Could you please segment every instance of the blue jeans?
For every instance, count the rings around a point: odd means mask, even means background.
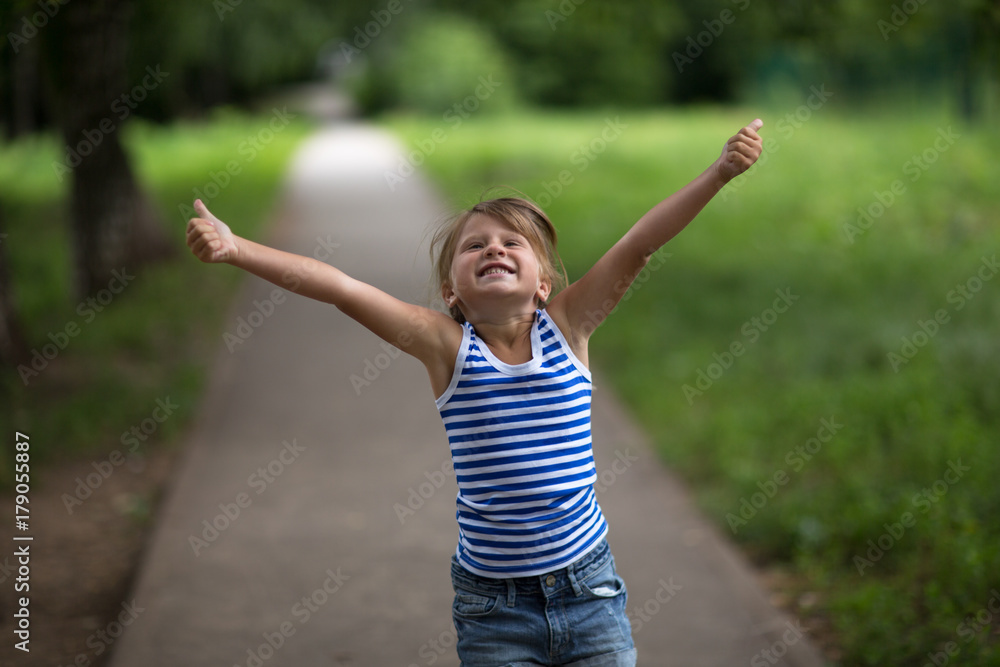
[[[576,667],[635,666],[636,655],[626,611],[627,592],[624,581],[617,574],[607,540],[602,540],[591,552],[566,568],[538,576],[507,579],[484,578],[468,571],[452,555],[451,576],[454,590],[453,617],[458,637],[457,650],[463,667],[531,667],[560,665]]]

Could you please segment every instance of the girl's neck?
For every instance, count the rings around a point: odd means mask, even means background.
[[[530,361],[532,357],[531,334],[535,319],[535,311],[525,314],[508,316],[504,318],[492,319],[482,319],[470,322],[476,332],[477,337],[486,344],[497,358],[506,363],[514,365]]]

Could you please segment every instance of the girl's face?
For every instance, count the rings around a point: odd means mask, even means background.
[[[488,215],[476,214],[467,221],[459,235],[451,268],[451,284],[443,286],[442,295],[449,306],[459,305],[467,316],[469,312],[482,312],[483,308],[499,301],[506,302],[533,312],[539,299],[547,300],[551,289],[551,283],[541,276],[538,260],[527,238]],[[516,303],[523,300],[525,305]]]

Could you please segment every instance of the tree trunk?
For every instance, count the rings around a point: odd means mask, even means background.
[[[0,57],[0,65],[4,70],[1,77],[3,102],[2,120],[5,126],[6,136],[8,140],[35,132],[42,126],[44,119],[43,91],[41,76],[41,51],[39,40],[21,38],[22,23],[11,21],[13,29],[10,33],[5,33],[8,47]]]
[[[27,362],[29,354],[27,345],[22,334],[17,314],[17,310],[10,285],[9,272],[6,257],[6,240],[5,227],[2,210],[0,210],[0,366],[13,368],[22,363]]]
[[[58,25],[45,36],[53,39],[48,50],[60,97],[58,116],[66,148],[62,162],[53,166],[60,177],[68,175],[72,178],[70,208],[75,256],[76,290],[81,297],[107,286],[115,270],[125,268],[134,273],[144,263],[169,256],[173,250],[156,212],[134,177],[120,138],[120,128],[140,101],[129,96],[133,87],[125,82],[128,20],[131,13],[131,0],[75,0],[62,6],[57,17]]]

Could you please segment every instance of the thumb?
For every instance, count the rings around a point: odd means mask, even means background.
[[[219,221],[208,209],[205,205],[200,199],[196,199],[194,203],[194,210],[198,213],[199,217],[212,221]]]
[[[760,129],[764,125],[763,121],[759,118],[757,118],[750,123],[747,127],[755,132]]]

